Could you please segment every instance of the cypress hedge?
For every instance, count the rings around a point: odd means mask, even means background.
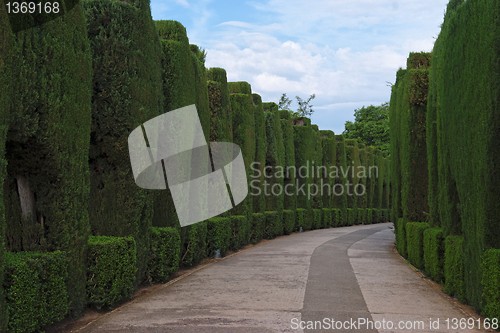
[[[284,167],[294,167],[295,165],[294,133],[294,128],[291,120],[289,119],[283,118],[283,114],[288,115],[290,114],[287,112],[280,112],[281,120],[281,128],[283,136],[284,152]],[[290,172],[286,172],[283,183],[284,188],[286,188],[288,193],[285,193],[284,202],[284,208],[290,210],[295,211],[297,206],[296,187],[296,173],[292,171]]]
[[[335,135],[336,146],[336,158],[335,163],[337,167],[341,170],[347,170],[347,157],[346,153],[345,140],[344,136],[340,135]],[[341,225],[347,225],[347,209],[348,205],[347,198],[347,193],[344,191],[341,195],[337,195],[333,197],[333,207],[340,209],[340,217],[342,221],[338,220]],[[345,186],[347,179],[341,171],[338,176],[339,177],[335,177],[334,186]]]
[[[444,287],[445,292],[463,301],[465,300],[464,271],[464,236],[456,236],[452,235],[445,238],[444,272],[444,278],[445,282]]]
[[[266,199],[263,190],[265,177],[264,176],[264,168],[266,164],[267,146],[266,117],[263,108],[261,96],[257,94],[252,94],[253,100],[255,107],[255,136],[256,142],[254,163],[255,161],[255,168],[251,167],[250,173],[254,175],[258,170],[260,177],[256,178],[252,177],[249,181],[250,181],[259,179],[257,184],[262,192],[261,195],[253,195],[254,199],[253,206],[254,212],[264,212],[266,209]]]
[[[464,234],[464,278],[466,299],[476,308],[481,308],[481,258],[486,248],[500,248],[500,230],[498,226],[500,187],[498,168],[500,164],[500,114],[498,110],[498,97],[500,93],[500,67],[498,61],[498,55],[500,51],[500,25],[499,20],[500,4],[499,0],[487,0],[483,1],[454,1],[449,4],[441,31],[433,49],[433,64],[431,68],[432,89],[436,103],[428,110],[429,114],[436,113],[437,158],[439,182],[439,196],[440,222],[446,234]]]
[[[264,238],[267,239],[272,239],[278,236],[284,235],[283,234],[283,219],[282,221],[283,214],[277,211],[266,211],[265,214],[266,218],[266,222],[264,232]]]
[[[250,222],[246,215],[233,215],[230,217],[231,221],[231,227],[230,250],[237,250],[246,245],[250,242],[251,232],[251,227]]]
[[[88,303],[98,309],[105,308],[110,308],[131,297],[135,288],[135,284],[137,267],[137,251],[134,237],[92,236],[91,236],[88,241],[89,247],[88,253],[87,282],[87,287]]]
[[[438,282],[442,282],[443,278],[443,267],[444,249],[444,245],[443,232],[441,228],[429,228],[424,231],[423,236],[424,265],[424,269],[427,275],[431,277],[434,281]]]
[[[482,291],[482,312],[486,318],[496,318],[500,321],[500,249],[489,249],[483,254],[481,264],[481,270],[482,276],[481,283],[483,288]]]
[[[420,269],[424,269],[424,231],[429,227],[429,223],[419,222],[409,222],[406,224],[407,252],[408,260],[416,267]]]
[[[4,286],[7,299],[8,323],[8,332],[33,332],[42,330],[46,326],[63,319],[69,310],[69,300],[66,282],[68,278],[68,266],[67,259],[64,253],[60,251],[42,253],[30,252],[6,253],[6,274]]]
[[[90,216],[92,231],[95,235],[122,236],[133,236],[137,245],[137,285],[146,277],[148,254],[150,247],[150,228],[152,224],[153,193],[140,188],[135,184],[130,165],[127,139],[132,130],[163,112],[163,102],[161,70],[161,62],[162,56],[157,33],[150,13],[149,2],[145,0],[128,3],[120,1],[85,0],[83,3],[86,10],[88,26],[88,33],[93,53],[94,93],[92,103],[92,126],[90,155],[91,175]]]
[[[301,174],[297,174],[297,183],[299,187],[305,187],[305,194],[301,191],[297,193],[297,208],[311,209],[311,202],[307,191],[309,186],[312,182],[311,164],[314,157],[313,153],[315,149],[314,144],[313,129],[309,126],[294,126],[294,137],[295,159],[295,163],[296,169],[308,167],[308,171],[306,175]]]
[[[14,43],[12,32],[11,33],[5,6],[0,7],[0,34],[3,38],[0,38],[0,91],[3,91],[0,95],[0,182],[4,184],[6,162],[4,157],[5,153],[5,138],[7,130],[7,114],[11,101],[12,61],[12,51]],[[3,282],[4,274],[5,234],[5,228],[6,224],[5,217],[3,191],[0,191],[0,331],[6,330],[7,322],[7,309],[4,297]]]
[[[26,248],[36,248],[41,251],[64,250],[68,258],[68,285],[71,313],[80,313],[85,305],[85,260],[86,242],[89,231],[88,205],[89,197],[89,170],[88,157],[90,136],[92,79],[91,54],[87,37],[85,19],[81,7],[78,3],[73,9],[58,19],[16,34],[16,44],[12,49],[18,62],[12,69],[10,80],[11,87],[16,93],[16,98],[11,100],[10,106],[1,110],[10,110],[6,151],[8,182],[14,182],[23,187],[32,199],[29,211],[9,218],[7,229],[20,224],[24,217],[40,232],[25,243]],[[20,205],[6,196],[7,206]],[[2,121],[2,132],[7,122]]]
[[[263,239],[264,235],[264,231],[266,223],[266,217],[264,213],[253,213],[252,215],[251,226],[249,235],[249,239],[250,243],[255,244],[259,242]]]
[[[266,150],[266,167],[270,167],[271,173],[266,175],[266,180],[269,184],[268,189],[268,195],[266,198],[266,209],[269,211],[277,211],[281,216],[284,205],[284,194],[281,190],[284,183],[284,177],[278,174],[278,168],[283,168],[285,165],[285,149],[280,117],[278,112],[273,111],[265,113],[266,121],[266,137],[267,141]],[[280,190],[274,193],[273,189]]]
[[[295,210],[287,209],[283,211],[283,234],[288,235],[295,231],[296,218],[296,214]]]
[[[223,68],[210,68],[207,73],[208,85],[208,94],[210,114],[210,130],[209,141],[230,142],[232,141],[232,125],[230,103],[228,86],[226,72]]]
[[[233,237],[232,232],[231,223],[231,219],[227,217],[215,217],[207,220],[207,253],[209,257],[213,257],[217,252],[220,256],[224,256],[229,248],[231,239]]]
[[[151,235],[151,247],[149,253],[150,256],[148,262],[148,280],[151,282],[165,282],[178,270],[180,262],[181,239],[178,228],[166,227],[161,228],[157,227],[153,227],[150,229]]]
[[[181,265],[190,267],[195,265],[207,256],[207,238],[208,230],[207,221],[203,221],[189,226],[181,230],[185,234],[181,236],[182,247],[181,252]]]

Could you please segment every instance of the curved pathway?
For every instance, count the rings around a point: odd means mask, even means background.
[[[393,251],[394,235],[391,224],[374,225],[327,229],[294,234],[259,244],[204,268],[174,283],[161,286],[152,293],[142,296],[87,325],[73,331],[82,333],[99,332],[208,332],[248,333],[290,332],[468,332],[464,330],[454,330],[446,325],[445,318],[466,318],[470,316],[416,272]]]

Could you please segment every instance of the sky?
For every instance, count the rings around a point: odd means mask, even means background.
[[[169,19],[179,21],[186,27],[191,44],[196,44],[207,51],[206,66],[226,68],[229,81],[248,81],[252,86],[252,91],[261,95],[264,101],[277,102],[283,93],[294,100],[296,95],[305,98],[314,93],[312,121],[322,129],[333,130],[337,135],[344,131],[345,122],[354,118],[354,110],[369,105],[379,105],[390,100],[391,85],[395,80],[396,70],[406,67],[406,59],[410,52],[431,51],[435,40],[438,36],[448,0],[234,0],[151,0],[152,15],[155,20]]]

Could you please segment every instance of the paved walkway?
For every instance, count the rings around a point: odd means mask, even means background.
[[[154,293],[140,297],[77,331],[82,333],[99,332],[180,332],[226,332],[230,333],[303,332],[475,332],[479,331],[454,330],[446,325],[445,318],[468,318],[464,312],[403,261],[393,250],[394,236],[391,223],[311,231],[279,238],[253,247],[202,269],[172,284],[158,287]]]

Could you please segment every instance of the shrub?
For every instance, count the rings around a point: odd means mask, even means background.
[[[443,267],[444,249],[444,245],[443,232],[441,228],[430,228],[425,230],[423,236],[424,258],[424,266],[426,274],[430,277],[437,282],[442,282],[443,278]]]
[[[150,258],[148,264],[148,277],[151,282],[165,282],[178,270],[180,262],[180,249],[181,243],[179,229],[170,227],[153,227],[150,229],[151,235],[151,239]]]
[[[284,234],[287,235],[291,234],[295,229],[295,223],[296,215],[294,210],[284,210],[283,213],[283,224]]]
[[[230,217],[231,221],[231,232],[230,245],[230,249],[236,250],[248,244],[250,239],[250,229],[251,221],[248,221],[247,217],[242,215],[234,215]]]
[[[109,308],[131,297],[134,290],[134,285],[137,267],[136,246],[134,238],[130,237],[90,236],[88,243],[89,247],[88,256],[87,283],[87,294],[89,303],[99,309],[104,308]]]
[[[58,251],[49,253],[22,252],[6,254],[6,272],[4,285],[7,303],[8,319],[8,326],[9,332],[32,332],[41,330],[45,326],[57,322],[65,317],[69,309],[68,291],[66,286],[68,275],[68,263],[63,252]]]
[[[335,227],[339,227],[343,225],[342,216],[342,210],[338,208],[334,208],[333,210],[332,208],[332,226]]]
[[[374,219],[374,209],[368,208],[366,210],[366,217],[365,224],[373,224],[378,222]]]
[[[318,229],[320,229],[322,226],[322,209],[313,209],[312,211],[313,215],[312,213],[313,218],[312,227],[313,230]]]
[[[407,241],[405,228],[406,222],[403,218],[399,218],[396,222],[395,224],[396,240],[396,247],[401,256],[405,257],[406,259],[407,255],[407,248],[406,241]]]
[[[333,210],[328,208],[323,208],[322,211],[323,215],[322,222],[322,228],[328,228],[332,227],[334,222],[333,217]]]
[[[356,209],[351,208],[347,208],[347,225],[350,226],[354,225],[356,222],[357,215],[356,212],[357,212]]]
[[[482,307],[481,305],[482,312],[486,318],[495,318],[500,319],[500,249],[489,249],[482,255],[481,269],[482,277],[481,281],[482,289]]]
[[[407,253],[409,262],[413,264],[416,268],[423,269],[424,267],[424,263],[423,254],[424,250],[423,245],[423,234],[426,229],[429,228],[429,224],[422,222],[408,222],[406,225]]]
[[[192,266],[198,263],[207,256],[207,222],[206,221],[183,227],[181,232],[185,233],[182,255],[181,260],[181,265],[186,266]]]
[[[230,246],[231,240],[235,237],[232,233],[232,223],[231,218],[227,217],[215,217],[207,220],[207,255],[212,258],[218,250],[221,256],[225,255]]]
[[[266,223],[266,218],[265,214],[261,213],[254,213],[253,212],[252,217],[250,232],[250,237],[249,235],[250,242],[254,244],[259,242],[262,240]]]
[[[302,208],[297,208],[296,211],[296,230],[299,231],[302,229],[302,231],[305,231],[305,221],[306,210]]]
[[[266,224],[264,234],[264,238],[269,239],[270,239],[274,238],[283,234],[283,228],[282,215],[275,211],[267,211],[265,212],[266,220]]]
[[[462,301],[464,300],[464,253],[463,255],[464,248],[463,246],[464,240],[463,236],[449,236],[445,238],[444,274],[444,278],[445,282],[444,287],[445,292],[457,298]]]

